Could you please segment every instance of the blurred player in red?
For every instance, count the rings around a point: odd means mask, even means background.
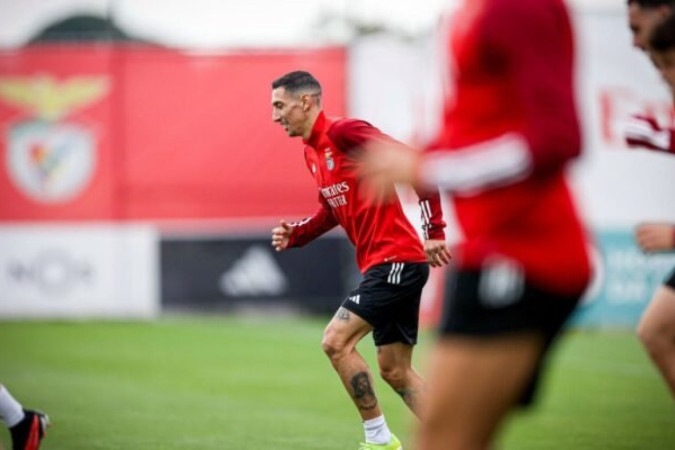
[[[364,277],[360,285],[350,293],[325,329],[322,346],[363,419],[366,440],[361,449],[401,449],[400,442],[389,430],[374,391],[372,378],[368,365],[356,349],[356,344],[372,330],[381,377],[398,393],[413,412],[417,414],[426,384],[413,368],[411,362],[413,347],[416,343],[421,292],[429,273],[428,265],[441,266],[449,262],[450,254],[445,242],[444,227],[438,190],[419,194],[425,240],[424,246],[406,217],[397,196],[374,196],[364,189],[357,171],[357,159],[366,144],[372,142],[396,142],[363,120],[330,118],[323,113],[321,103],[321,86],[313,76],[307,72],[297,71],[286,74],[272,83],[273,121],[282,125],[289,136],[303,138],[306,164],[318,187],[319,208],[313,216],[295,223],[282,222],[272,232],[272,245],[279,251],[304,245],[338,225],[342,226],[351,242],[356,246],[357,263]],[[394,192],[391,184],[388,193]]]
[[[629,25],[633,34],[634,45],[642,50],[646,51],[675,96],[675,1],[649,1],[631,0],[629,4]],[[638,325],[638,336],[667,383],[671,393],[675,398],[675,269],[654,293]],[[626,141],[629,146],[668,153],[675,153],[675,129],[666,127],[662,128],[653,117],[637,116],[632,118],[626,129]],[[636,241],[643,251],[649,253],[675,250],[675,225],[666,223],[647,223],[639,226],[636,231]]]
[[[484,450],[490,448],[500,426],[513,408],[531,403],[546,354],[587,287],[591,274],[585,234],[564,175],[568,162],[580,155],[581,143],[573,80],[575,47],[567,8],[561,0],[467,0],[448,26],[447,51],[448,86],[455,88],[446,95],[442,131],[430,149],[424,153],[397,146],[376,146],[366,153],[364,173],[376,186],[394,181],[444,189],[452,195],[465,240],[453,254],[457,269],[448,283],[439,339],[432,356],[429,377],[429,400],[422,412],[417,450]]]
[[[0,417],[5,423],[9,429],[12,441],[12,450],[38,450],[49,422],[48,418],[45,414],[35,411],[23,409],[21,405],[9,392],[3,385],[0,385]]]
[[[628,0],[628,24],[633,37],[633,45],[644,52],[650,48],[649,40],[656,26],[661,23],[673,10],[675,6],[675,0]],[[638,147],[670,153],[675,153],[675,130],[670,127],[663,127],[652,117],[638,115],[633,117],[627,125],[625,137],[628,145],[634,147]],[[653,58],[658,57],[662,59],[668,55],[666,51],[663,56],[657,56],[649,51],[653,63],[660,69],[657,61]],[[664,78],[669,84],[668,80],[664,74]]]

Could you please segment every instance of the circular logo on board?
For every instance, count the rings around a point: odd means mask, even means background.
[[[7,166],[10,178],[19,190],[34,200],[45,203],[59,203],[66,202],[74,198],[82,192],[92,177],[95,164],[95,139],[92,132],[76,124],[37,120],[13,125],[8,136]]]

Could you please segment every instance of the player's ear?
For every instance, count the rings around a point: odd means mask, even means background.
[[[305,112],[309,110],[311,106],[312,102],[312,100],[311,95],[307,94],[303,94],[301,98],[302,107]]]

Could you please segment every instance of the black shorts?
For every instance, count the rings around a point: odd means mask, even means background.
[[[393,263],[374,266],[368,270],[358,288],[354,289],[344,301],[341,306],[357,315],[373,326],[373,339],[377,346],[400,342],[411,345],[416,344],[418,334],[419,310],[422,290],[429,276],[429,268],[427,263]]]
[[[536,368],[528,385],[519,402],[523,407],[533,402],[543,362],[546,354],[565,323],[579,302],[581,295],[566,296],[545,291],[530,284],[519,274],[493,277],[487,272],[465,270],[454,274],[449,278],[446,287],[446,299],[440,327],[440,335],[483,338],[492,337],[523,331],[534,331],[542,334],[544,338],[544,345]]]
[[[675,268],[667,277],[664,281],[663,284],[673,289],[675,289]]]

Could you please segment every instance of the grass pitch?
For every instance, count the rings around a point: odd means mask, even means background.
[[[324,320],[306,319],[167,318],[149,323],[85,322],[0,322],[0,379],[26,407],[37,407],[49,413],[54,424],[42,446],[46,450],[138,449],[142,450],[207,449],[339,450],[356,449],[363,433],[357,414],[319,346]],[[675,448],[675,404],[632,333],[573,332],[564,339],[553,357],[536,410],[514,416],[501,437],[499,448],[509,450],[548,449],[634,449],[667,450]],[[391,428],[405,443],[410,443],[414,421],[398,397],[378,378],[375,387]],[[425,355],[433,338],[427,332],[417,352],[418,366],[423,369]],[[375,353],[369,337],[359,347],[373,365]],[[0,441],[9,449],[8,432],[0,429]]]

